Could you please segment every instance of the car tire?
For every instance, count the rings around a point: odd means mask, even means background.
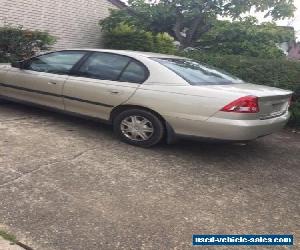
[[[145,110],[139,109],[130,109],[122,112],[117,115],[113,121],[114,131],[118,138],[124,142],[133,145],[143,147],[150,147],[155,145],[159,143],[162,139],[165,131],[163,123],[159,117],[153,113]]]
[[[8,101],[3,99],[0,97],[0,104],[4,104],[9,102]]]

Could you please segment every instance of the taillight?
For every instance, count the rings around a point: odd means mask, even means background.
[[[228,112],[247,113],[258,113],[259,111],[258,98],[255,96],[244,96],[246,97],[242,97],[230,103],[222,108],[221,111]]]

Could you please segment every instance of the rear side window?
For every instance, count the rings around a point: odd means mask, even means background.
[[[144,82],[147,77],[147,72],[145,68],[140,64],[134,61],[131,61],[122,74],[119,80],[119,81],[136,83],[140,83]]]
[[[102,80],[109,80],[116,81],[119,77],[125,67],[127,66],[131,59],[125,56],[115,55],[117,54],[103,53],[95,53],[90,56],[80,68],[78,71],[80,75],[87,77],[94,78]]]

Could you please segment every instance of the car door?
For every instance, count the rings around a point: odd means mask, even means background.
[[[73,72],[74,75],[69,77],[65,84],[63,93],[64,97],[65,109],[68,111],[103,119],[108,120],[112,109],[128,100],[140,85],[148,76],[147,68],[139,62],[129,57],[112,53],[102,52],[95,52],[89,56],[84,63]]]
[[[24,63],[24,67],[20,68],[11,68],[7,73],[5,77],[5,82],[3,86],[3,95],[16,99],[59,109],[64,109],[62,94],[64,84],[68,76],[68,74],[72,68],[86,53],[85,51],[59,51],[35,57],[25,62]]]

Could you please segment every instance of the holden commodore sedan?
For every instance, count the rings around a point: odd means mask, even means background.
[[[115,134],[123,141],[137,146],[148,147],[155,145],[164,139],[169,143],[180,137],[197,138],[206,138],[230,141],[246,141],[270,134],[279,130],[285,125],[289,117],[288,107],[292,92],[270,87],[246,83],[236,77],[222,71],[186,58],[160,54],[142,52],[90,49],[77,49],[52,52],[10,65],[0,65],[0,98],[30,104],[37,105],[73,114],[77,114],[98,119],[113,125]]]

